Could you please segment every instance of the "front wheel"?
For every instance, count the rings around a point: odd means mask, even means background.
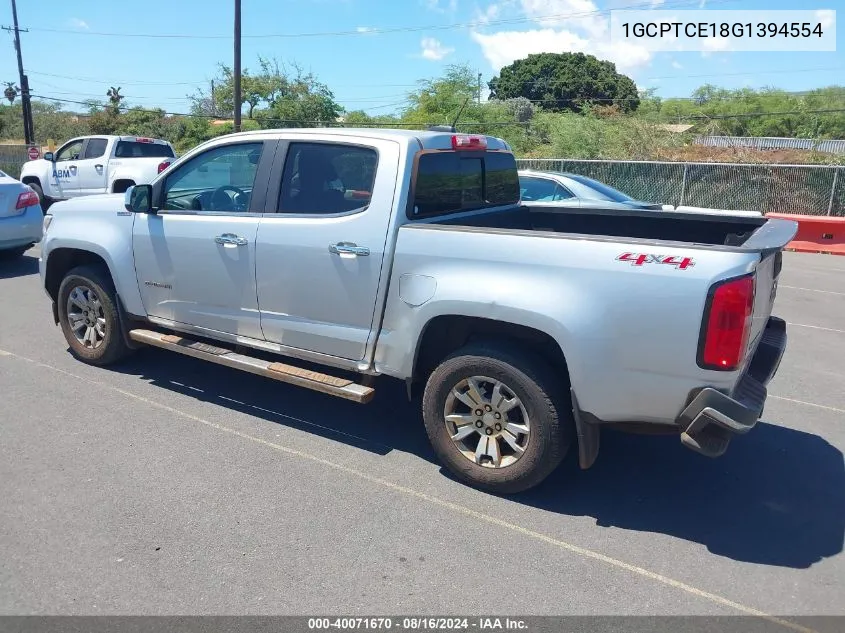
[[[559,378],[542,359],[518,350],[492,344],[473,344],[458,350],[442,362],[429,377],[423,397],[423,416],[427,434],[442,464],[460,480],[468,484],[494,493],[511,494],[526,490],[542,482],[564,459],[573,438],[571,410],[566,406],[564,378]]]
[[[72,353],[76,358],[90,364],[105,366],[116,362],[129,355],[131,351],[124,341],[116,304],[116,294],[109,274],[99,266],[80,266],[68,272],[61,283],[58,294],[57,304],[61,328]]]

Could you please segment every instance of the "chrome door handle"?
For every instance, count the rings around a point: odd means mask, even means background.
[[[100,170],[104,169],[102,164],[97,164],[93,166],[96,168],[94,169]]]
[[[225,245],[229,244],[241,246],[248,244],[248,239],[229,233],[225,233],[214,238],[216,243]]]
[[[338,255],[367,256],[371,253],[368,247],[358,246],[351,242],[339,242],[334,244],[329,245],[329,252]]]

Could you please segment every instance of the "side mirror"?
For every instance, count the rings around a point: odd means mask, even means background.
[[[124,204],[126,210],[133,213],[152,213],[152,186],[148,184],[130,186],[125,193]]]
[[[50,162],[55,162],[55,157],[53,153],[54,152],[45,152],[43,156],[43,159]]]

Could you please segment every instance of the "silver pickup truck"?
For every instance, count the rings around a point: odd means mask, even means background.
[[[438,130],[300,129],[241,133],[210,140],[180,158],[149,185],[137,185],[122,195],[102,195],[56,203],[46,215],[39,274],[72,354],[84,362],[107,366],[148,344],[360,403],[369,402],[382,380],[405,380],[410,399],[420,399],[426,431],[441,462],[464,482],[497,493],[516,493],[542,482],[574,447],[582,469],[594,464],[602,426],[677,433],[685,446],[710,457],[722,455],[734,435],[748,432],[758,420],[786,344],[785,322],[771,315],[784,247],[796,233],[797,223],[784,220],[653,211],[522,206],[515,158],[506,143],[497,138]]]

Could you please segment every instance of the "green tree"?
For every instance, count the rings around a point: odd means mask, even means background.
[[[335,101],[332,92],[311,73],[305,73],[294,63],[290,69],[282,68],[277,61],[258,57],[259,71],[254,74],[247,69],[242,70],[241,87],[241,101],[246,110],[246,118],[261,121],[268,125],[273,125],[273,121],[291,121],[292,126],[309,121],[322,121],[333,122],[343,110]],[[188,96],[192,103],[192,114],[203,116],[234,117],[234,75],[231,67],[224,64],[218,64],[218,73],[214,81],[214,93],[203,88]]]
[[[403,113],[403,121],[416,124],[451,123],[463,106],[461,121],[477,120],[480,108],[476,105],[477,95],[477,73],[468,65],[449,65],[442,77],[418,81],[418,89],[407,95],[408,104]]]
[[[567,111],[580,112],[585,104],[596,102],[606,105],[615,105],[625,112],[635,111],[640,103],[636,85],[632,79],[617,72],[614,64],[583,53],[567,53],[532,54],[501,69],[500,74],[489,82],[491,98],[504,99],[524,97],[550,111]]]

